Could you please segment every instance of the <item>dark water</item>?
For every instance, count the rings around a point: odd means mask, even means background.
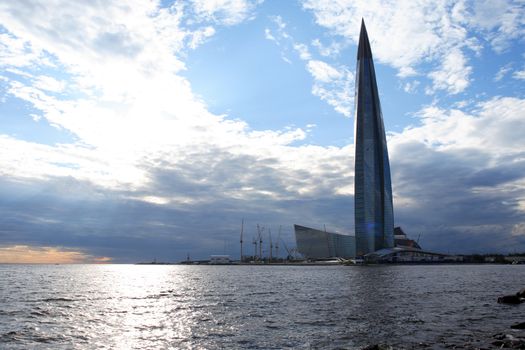
[[[525,305],[511,306],[497,304],[495,299],[503,294],[514,293],[525,287],[525,266],[472,265],[347,267],[341,266],[278,266],[268,267],[246,266],[146,266],[123,265],[0,265],[0,349],[50,349],[286,349],[357,349],[369,344],[386,343],[398,348],[443,348],[466,344],[490,344],[493,334],[509,328],[511,324],[525,320]]]

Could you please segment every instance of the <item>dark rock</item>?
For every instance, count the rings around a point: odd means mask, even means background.
[[[506,339],[505,338],[506,334],[504,333],[500,333],[496,334],[492,337],[498,340]]]
[[[520,297],[517,295],[505,295],[507,296],[499,297],[497,301],[498,303],[509,304],[518,304],[522,303],[525,299]]]
[[[515,324],[510,327],[512,329],[525,329],[525,322],[523,322]]]
[[[505,345],[504,341],[502,340],[497,340],[493,342],[492,341],[492,345],[494,345],[498,347],[501,347]]]
[[[525,338],[518,338],[510,334],[498,334],[494,336],[494,338],[498,339],[494,341],[491,344],[500,348],[521,349],[525,349]],[[503,335],[503,337],[500,336]]]

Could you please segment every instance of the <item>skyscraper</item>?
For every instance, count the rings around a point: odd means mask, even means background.
[[[394,241],[393,231],[394,227],[392,193],[389,160],[383,121],[370,45],[364,21],[362,22],[357,56],[355,108],[355,183],[354,187],[355,199],[355,219],[356,255],[361,256],[380,249],[394,247]]]

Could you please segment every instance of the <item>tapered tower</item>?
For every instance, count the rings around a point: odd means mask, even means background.
[[[370,45],[365,25],[363,19],[361,27],[357,57],[355,97],[355,185],[355,221],[356,255],[361,256],[377,250],[394,247],[394,227],[392,193],[389,160],[383,120],[377,87],[374,67]]]

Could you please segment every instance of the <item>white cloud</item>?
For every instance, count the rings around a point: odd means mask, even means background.
[[[37,122],[41,120],[42,118],[42,116],[35,114],[30,114],[30,115],[35,122]]]
[[[209,38],[215,34],[215,30],[212,26],[208,26],[204,28],[203,28],[192,33],[191,41],[190,42],[188,46],[192,49],[195,49]]]
[[[513,77],[514,79],[525,80],[525,70],[521,70],[523,71],[517,71],[513,73]]]
[[[282,184],[266,188],[267,183],[251,182],[245,163],[237,175],[238,185],[225,191],[233,196],[250,196],[256,193],[271,193],[274,198],[295,195],[311,195],[329,187],[335,192],[338,187],[337,180],[324,175],[331,171],[325,167],[340,157],[352,157],[345,149],[314,147],[293,147],[293,143],[306,138],[306,132],[299,128],[280,130],[251,130],[246,123],[210,113],[201,101],[193,95],[189,82],[177,74],[185,67],[176,56],[187,47],[193,47],[214,33],[213,27],[205,26],[189,31],[181,26],[182,9],[179,5],[159,10],[154,3],[120,4],[108,3],[100,7],[94,3],[84,7],[65,2],[45,5],[38,17],[32,20],[32,2],[27,2],[23,7],[3,5],[2,18],[10,38],[17,38],[24,48],[23,54],[29,53],[38,58],[42,49],[53,59],[63,78],[35,74],[31,65],[16,65],[6,60],[3,67],[19,69],[15,77],[5,78],[8,94],[31,104],[38,112],[32,114],[63,130],[69,130],[78,140],[75,144],[50,146],[28,142],[4,135],[0,139],[3,149],[9,149],[0,158],[3,176],[43,180],[53,177],[69,177],[110,190],[142,191],[131,197],[148,202],[174,206],[179,201],[187,202],[188,196],[174,194],[168,198],[162,193],[149,193],[153,185],[150,173],[158,166],[144,167],[145,162],[154,161],[177,172],[189,167],[209,177],[209,163],[196,163],[194,159],[212,157],[219,167],[221,162],[244,157],[257,160],[272,159],[268,166],[273,171],[283,174]],[[338,72],[321,63],[314,63],[318,77],[324,79],[323,84],[342,84],[345,89],[349,72]],[[344,89],[335,95],[319,86],[316,93],[337,107],[346,97]],[[311,175],[300,181],[294,180],[297,170]],[[277,17],[275,21],[281,31],[287,26]],[[70,28],[67,37],[57,34],[66,27]],[[238,191],[242,187],[254,187],[254,192]],[[348,171],[350,160],[337,168]],[[308,47],[299,45],[297,49],[305,54]],[[67,88],[68,95],[55,94]]]
[[[399,67],[398,77],[406,78],[418,75],[417,71],[413,68],[409,66]]]
[[[286,39],[290,37],[289,36],[287,32],[285,30],[287,25],[286,24],[282,18],[281,16],[277,15],[278,16],[274,16],[271,18],[274,23],[276,24],[281,36]]]
[[[292,63],[292,61],[283,54],[281,54],[281,59],[287,63],[291,65]]]
[[[447,110],[432,106],[426,107],[416,114],[421,120],[421,126],[408,127],[401,133],[396,135],[392,140],[394,144],[398,142],[411,141],[423,142],[429,147],[435,148],[441,151],[447,151],[456,152],[462,149],[477,149],[495,158],[521,153],[525,146],[525,142],[520,135],[525,132],[525,124],[521,122],[525,117],[525,100],[508,97],[496,97],[483,102],[479,102],[474,113],[468,113],[455,109]]]
[[[285,55],[286,50],[290,47],[298,53],[300,59],[306,62],[306,68],[313,78],[312,94],[318,97],[333,107],[335,111],[344,115],[349,118],[352,114],[353,102],[353,94],[354,74],[345,66],[340,66],[336,68],[325,62],[313,58],[308,46],[303,43],[296,42],[294,38],[286,31],[287,25],[283,19],[279,16],[274,16],[272,20],[276,26],[275,37],[268,28],[265,31],[266,38],[273,41],[282,48],[281,56],[283,60],[290,64],[293,64]]]
[[[474,101],[470,100],[462,100],[455,103],[454,103],[453,107],[457,108],[462,109],[470,105]]]
[[[184,67],[183,63],[171,53],[181,51],[189,34],[180,28],[180,11],[175,7],[164,9],[157,9],[154,3],[140,2],[123,5],[108,3],[103,5],[95,3],[79,6],[69,2],[60,2],[41,7],[38,16],[34,16],[34,6],[39,7],[38,3],[29,1],[22,4],[3,3],[0,15],[3,25],[16,37],[27,43],[25,47],[33,52],[41,53],[43,48],[49,53],[46,57],[57,60],[63,64],[70,74],[74,76],[74,85],[83,90],[97,91],[99,98],[110,100],[125,100],[131,93],[136,94],[141,88],[139,82],[160,73],[180,71]],[[129,91],[134,88],[134,92]]]
[[[253,12],[259,1],[239,0],[192,0],[196,14],[206,20],[212,20],[225,25],[235,25],[253,17]]]
[[[523,37],[525,26],[525,12],[518,2],[508,1],[504,3],[490,1],[474,2],[474,8],[466,1],[451,2],[447,0],[399,1],[391,2],[385,1],[343,0],[335,2],[327,0],[306,0],[302,5],[314,13],[317,23],[329,29],[335,34],[340,35],[357,43],[361,18],[365,20],[374,55],[377,61],[388,64],[396,68],[400,77],[417,75],[423,64],[431,64],[433,71],[429,76],[434,83],[429,92],[444,90],[455,95],[469,86],[471,69],[466,55],[469,50],[481,53],[483,39],[491,41],[494,48],[499,48],[498,41],[503,43],[515,38]]]
[[[328,57],[332,57],[338,55],[343,46],[344,45],[338,42],[333,42],[329,45],[325,46],[319,39],[314,39],[311,44],[318,49],[320,55],[323,56]]]
[[[328,64],[324,62],[315,60],[310,60],[307,65],[308,70],[312,75],[315,79],[323,83],[329,83],[335,80],[341,79],[343,74]]]
[[[293,45],[294,49],[299,53],[301,59],[304,60],[309,60],[311,57],[308,48],[305,44],[299,43],[297,43]]]
[[[420,81],[416,80],[413,81],[405,83],[403,90],[408,93],[414,93],[416,92],[419,85],[420,85]]]
[[[494,81],[499,81],[505,77],[511,70],[512,68],[512,64],[506,64],[499,69],[494,78]]]
[[[265,38],[272,41],[277,42],[277,40],[272,34],[270,29],[269,28],[265,28]]]
[[[486,38],[491,44],[494,50],[498,52],[504,51],[508,46],[509,42],[514,39],[524,38],[525,32],[525,10],[521,1],[503,0],[496,1],[492,0],[481,0],[472,2],[472,6],[465,17],[467,22],[471,27],[479,29],[483,31]]]
[[[353,105],[354,79],[354,73],[347,68],[343,66],[335,68],[325,62],[316,60],[309,60],[306,67],[314,79],[314,84],[312,88],[312,93],[325,101],[335,109],[335,111],[349,117],[352,115]]]
[[[469,77],[472,71],[472,67],[468,66],[465,56],[457,49],[453,49],[445,56],[442,65],[439,70],[431,72],[429,76],[433,81],[433,90],[442,89],[440,90],[445,90],[452,94],[456,94],[465,90],[469,84]]]
[[[374,56],[381,62],[388,63],[399,69],[406,67],[412,68],[424,58],[430,56],[443,43],[438,31],[442,26],[440,14],[429,15],[432,10],[440,11],[439,7],[428,3],[417,3],[406,1],[393,3],[361,1],[342,1],[334,3],[327,1],[305,1],[304,7],[313,11],[319,24],[332,30],[336,33],[351,39],[357,44],[359,33],[361,18],[365,19],[369,37],[372,42]],[[411,20],[407,21],[406,14],[410,13]]]
[[[273,16],[269,18],[275,27],[275,35],[272,35],[270,29],[266,28],[264,33],[267,35],[267,39],[275,41],[279,45],[283,41],[291,41],[294,45],[293,40],[289,34],[286,29],[287,25],[281,16]]]
[[[38,76],[35,80],[33,84],[35,88],[51,92],[59,93],[64,91],[65,87],[65,82],[61,81],[49,76]]]
[[[273,16],[269,18],[276,28],[273,32],[270,28],[265,28],[265,38],[268,40],[273,41],[276,45],[280,47],[281,52],[280,53],[282,60],[291,65],[293,61],[287,56],[292,47],[299,55],[301,57],[309,57],[308,47],[299,43],[295,43],[293,39],[286,30],[286,24],[283,19],[279,16]]]
[[[45,63],[44,55],[41,50],[36,49],[30,46],[30,43],[14,36],[4,33],[0,33],[0,65],[12,67],[25,67],[35,63],[41,64]]]

